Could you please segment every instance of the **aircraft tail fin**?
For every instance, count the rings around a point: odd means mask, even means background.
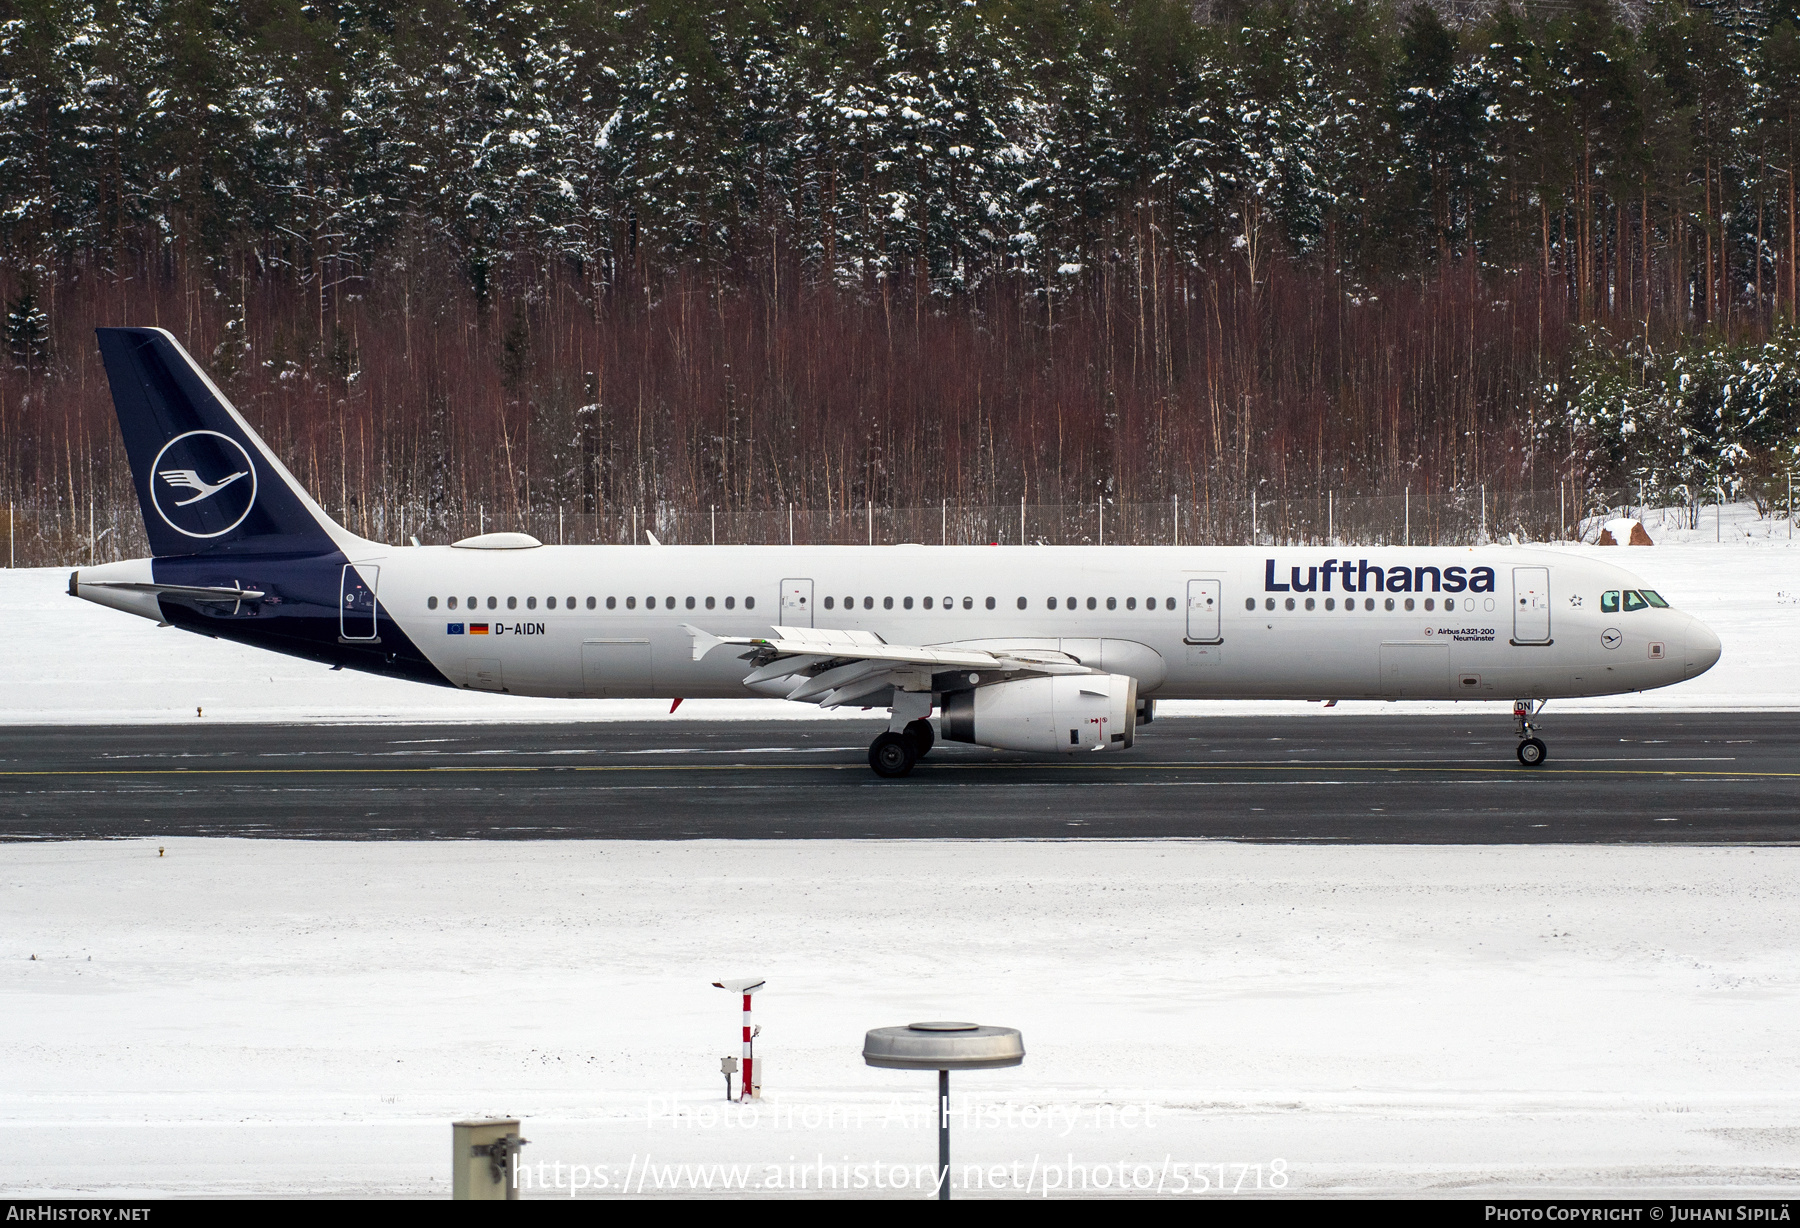
[[[153,555],[160,556],[239,551],[311,553],[329,550],[358,539],[330,519],[171,334],[161,328],[99,328],[97,335]]]

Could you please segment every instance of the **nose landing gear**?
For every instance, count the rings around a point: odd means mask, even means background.
[[[1547,745],[1535,735],[1535,727],[1531,719],[1543,706],[1544,700],[1516,700],[1513,709],[1517,735],[1520,739],[1516,752],[1519,762],[1525,767],[1538,767],[1547,759]]]

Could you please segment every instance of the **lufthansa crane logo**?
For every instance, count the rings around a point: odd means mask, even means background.
[[[177,436],[164,445],[151,466],[150,489],[154,508],[166,524],[182,535],[198,539],[217,538],[237,528],[248,515],[256,500],[257,482],[255,466],[244,447],[229,436],[212,430],[196,430]]]

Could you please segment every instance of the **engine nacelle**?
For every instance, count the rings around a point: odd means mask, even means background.
[[[1068,753],[1130,747],[1134,742],[1137,704],[1136,680],[1126,675],[1094,674],[1050,676],[1003,682],[948,694],[943,703],[942,733],[945,739],[997,748],[1042,753]]]

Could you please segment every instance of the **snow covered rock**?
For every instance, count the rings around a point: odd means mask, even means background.
[[[1608,522],[1603,526],[1597,545],[1607,546],[1623,544],[1635,546],[1650,546],[1655,544],[1637,519],[1619,518]]]

